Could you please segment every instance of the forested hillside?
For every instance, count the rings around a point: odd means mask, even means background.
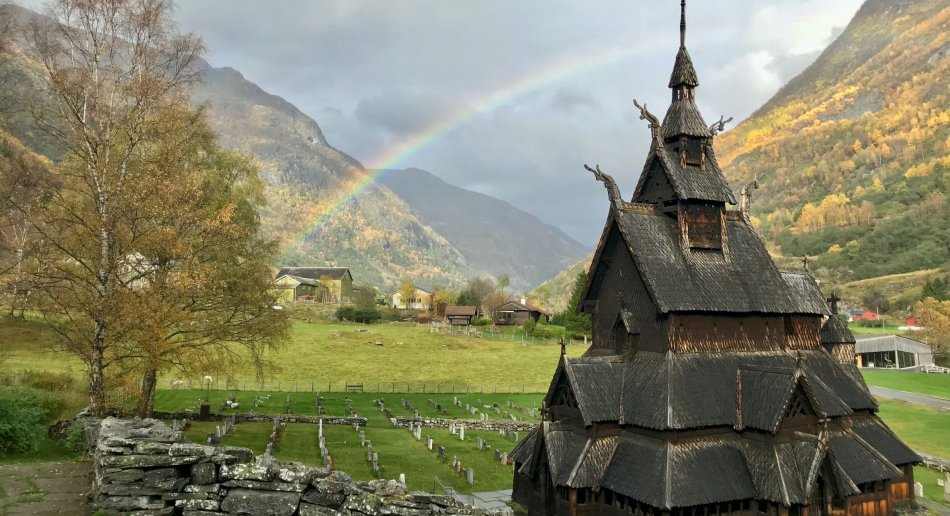
[[[944,0],[867,0],[840,37],[809,67],[782,89],[752,117],[716,139],[717,157],[735,189],[757,177],[761,186],[753,198],[753,220],[776,253],[801,265],[801,256],[810,256],[812,272],[832,286],[855,280],[944,266],[950,261],[950,207],[946,204],[950,177],[950,57],[950,5]]]

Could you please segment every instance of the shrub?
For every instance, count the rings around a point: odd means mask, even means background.
[[[335,311],[335,316],[338,320],[342,321],[346,320],[351,321],[355,320],[355,316],[356,308],[349,306],[341,306]]]
[[[51,393],[28,387],[0,387],[0,455],[18,452],[27,452],[36,450],[40,441],[46,434],[46,424],[59,410],[60,400],[57,396]]]
[[[352,319],[356,322],[367,324],[376,323],[382,318],[382,314],[374,308],[358,308],[353,310]]]
[[[491,319],[485,318],[479,318],[472,324],[475,326],[487,326],[492,324],[492,323]]]
[[[522,329],[525,335],[533,335],[536,327],[537,323],[534,319],[530,318],[522,324]]]
[[[84,429],[83,425],[75,421],[70,425],[65,442],[68,448],[73,451],[79,453],[84,451]]]

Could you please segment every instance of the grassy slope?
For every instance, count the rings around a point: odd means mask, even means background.
[[[515,391],[542,392],[546,389],[557,363],[560,349],[556,344],[527,343],[511,340],[489,340],[462,336],[431,334],[428,327],[402,323],[370,325],[295,322],[293,326],[292,337],[286,347],[268,356],[280,368],[266,376],[266,388],[291,390],[296,380],[299,390],[309,390],[312,381],[318,386],[335,381],[335,388],[342,388],[344,382],[364,383],[368,390],[379,384],[382,390],[391,390],[391,383],[410,384],[413,391],[440,388],[443,392],[464,391],[468,385],[471,389]],[[67,372],[80,375],[83,370],[78,360],[56,348],[54,338],[39,323],[4,320],[0,324],[0,340],[12,343],[13,355],[2,365],[7,372],[28,369]],[[233,384],[250,388],[256,383],[253,371],[246,369],[235,374]],[[585,350],[581,345],[568,345],[568,354],[579,355]],[[161,385],[167,386],[173,375],[169,375]],[[222,376],[212,370],[214,378]]]

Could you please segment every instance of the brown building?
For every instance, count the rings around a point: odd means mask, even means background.
[[[550,313],[540,308],[530,305],[524,299],[520,302],[512,300],[501,306],[497,312],[495,319],[495,324],[502,325],[520,325],[531,319],[537,322],[541,321],[546,323],[550,318]]]
[[[878,408],[854,363],[854,337],[832,313],[808,273],[779,271],[743,212],[726,209],[737,202],[716,161],[711,142],[721,123],[707,128],[694,102],[698,79],[685,46],[681,44],[669,84],[674,98],[662,124],[643,107],[640,114],[652,124],[652,146],[631,202],[623,201],[611,176],[595,171],[610,193],[611,207],[578,309],[593,316],[593,345],[582,358],[562,356],[544,403],[544,420],[511,454],[515,463],[514,498],[533,515],[888,514],[913,499],[913,466],[920,458],[897,438],[877,416]],[[685,40],[685,12],[680,37]]]
[[[452,325],[464,326],[471,325],[477,314],[477,308],[474,306],[445,306],[445,313],[447,321]]]

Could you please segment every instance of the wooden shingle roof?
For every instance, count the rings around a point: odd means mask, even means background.
[[[680,135],[685,135],[706,138],[711,138],[713,135],[702,117],[694,100],[690,99],[675,100],[670,105],[662,123],[662,134],[664,138],[671,138]]]
[[[827,306],[822,302],[816,302],[813,296],[803,297],[796,294],[775,265],[755,231],[744,219],[730,218],[725,223],[729,250],[728,255],[684,249],[680,243],[680,234],[676,219],[658,211],[626,210],[613,213],[612,218],[644,281],[659,310],[664,313],[681,311],[706,312],[807,314],[828,314]],[[583,299],[593,299],[592,295],[600,286],[593,274]],[[613,231],[609,222],[605,232]]]
[[[560,368],[569,381],[585,424],[614,422],[655,430],[681,430],[721,426],[739,426],[772,432],[798,381],[792,375],[801,366],[801,382],[814,400],[818,411],[832,417],[847,415],[859,410],[876,410],[878,405],[865,386],[854,381],[846,366],[835,362],[824,350],[808,350],[794,355],[786,351],[763,352],[728,352],[712,354],[690,354],[639,352],[623,361],[618,357],[593,357],[563,358]],[[737,413],[737,374],[747,383],[742,389],[741,422]]]

